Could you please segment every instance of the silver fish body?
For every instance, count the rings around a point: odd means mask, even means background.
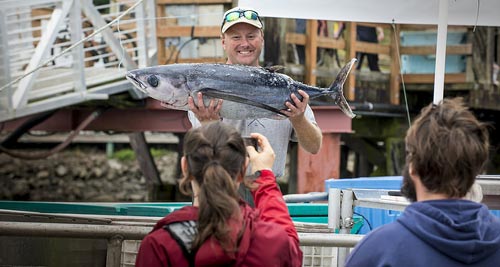
[[[292,103],[291,96],[292,92],[302,100],[302,96],[296,91],[303,90],[312,98],[326,95],[332,98],[345,114],[351,118],[355,116],[349,106],[343,95],[343,84],[357,59],[352,59],[339,73],[330,88],[322,88],[306,85],[296,81],[286,75],[259,67],[223,64],[175,64],[158,66],[132,70],[127,73],[126,78],[133,83],[135,87],[151,97],[160,101],[168,108],[180,110],[189,110],[188,97],[192,96],[196,99],[197,92],[202,92],[206,106],[211,99],[223,99],[220,116],[224,118],[237,119],[255,119],[260,118],[283,119],[287,117],[281,112],[287,109],[285,103],[288,101]]]

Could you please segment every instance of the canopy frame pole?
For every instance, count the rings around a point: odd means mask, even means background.
[[[439,13],[438,24],[437,37],[436,60],[435,71],[434,84],[434,88],[433,103],[438,104],[443,99],[444,91],[445,64],[446,58],[446,46],[447,36],[448,18],[448,14],[449,0],[439,0]]]

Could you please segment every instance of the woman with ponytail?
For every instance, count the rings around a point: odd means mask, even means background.
[[[252,146],[245,147],[243,139],[234,127],[220,122],[215,122],[189,130],[184,139],[184,154],[181,160],[183,176],[180,182],[180,191],[193,197],[193,205],[185,207],[168,215],[157,223],[152,231],[143,239],[136,260],[136,266],[142,267],[173,266],[302,266],[302,253],[299,247],[298,236],[271,168],[274,162],[275,154],[266,137],[255,133],[250,136],[258,141],[258,151]],[[244,183],[251,191],[255,204],[255,210],[241,199],[237,190],[240,183]],[[246,170],[250,165],[254,178],[245,177]]]

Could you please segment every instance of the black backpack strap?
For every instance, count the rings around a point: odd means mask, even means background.
[[[185,221],[172,223],[166,225],[162,227],[169,232],[174,239],[178,243],[187,259],[188,259],[189,265],[195,267],[194,263],[196,251],[193,251],[192,248],[193,241],[196,236],[198,232],[197,227],[197,221]]]

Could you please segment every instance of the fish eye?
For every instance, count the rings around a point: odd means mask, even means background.
[[[157,87],[159,83],[159,81],[157,77],[155,76],[157,75],[151,75],[147,78],[147,82],[153,87]]]

